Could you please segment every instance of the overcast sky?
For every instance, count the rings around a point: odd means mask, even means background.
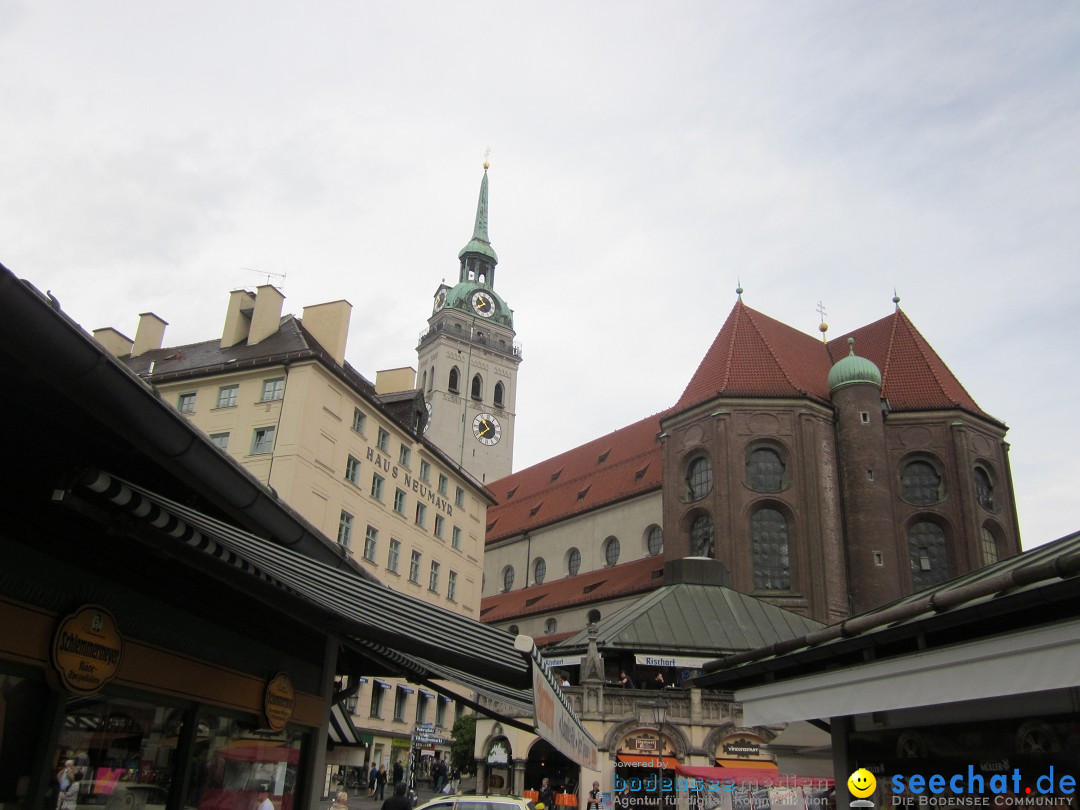
[[[231,289],[275,282],[287,296],[285,311],[344,297],[354,305],[347,359],[370,379],[381,368],[416,365],[415,347],[440,280],[456,281],[458,253],[470,236],[485,149],[490,146],[490,236],[500,258],[495,288],[511,306],[524,355],[518,398],[516,470],[674,404],[732,307],[740,279],[747,305],[816,336],[820,299],[834,336],[891,313],[894,286],[903,308],[984,410],[1007,423],[1023,541],[1028,548],[1080,529],[1080,452],[1075,320],[1080,296],[1080,2],[1056,2],[531,2],[32,2],[0,1],[0,262],[55,297],[85,329],[111,325],[133,337],[139,313],[152,310],[169,322],[167,346],[218,336]]]

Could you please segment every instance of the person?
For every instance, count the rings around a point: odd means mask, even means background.
[[[450,778],[451,792],[457,793],[459,789],[461,777],[461,771],[459,767],[453,764],[450,774]]]
[[[330,806],[329,810],[348,810],[348,804],[349,794],[345,791],[339,791]]]
[[[269,783],[260,783],[258,790],[258,802],[257,810],[274,810],[274,806],[269,796]]]
[[[385,788],[388,778],[388,774],[385,765],[380,765],[376,775],[376,798],[380,800],[384,799]]]
[[[59,792],[56,806],[57,810],[75,810],[80,790],[81,773],[76,769],[74,760],[68,759],[57,776]]]
[[[441,792],[447,781],[447,769],[444,759],[439,759],[434,763],[433,770],[433,790],[437,793]]]
[[[549,783],[549,777],[543,777],[538,793],[538,802],[543,804],[545,808],[552,810],[555,806],[555,799],[553,789]]]
[[[620,671],[620,677],[619,675],[618,685],[623,688],[627,688],[631,689],[636,687],[625,671]]]
[[[394,788],[394,794],[383,802],[380,810],[412,810],[412,803],[406,795],[406,786],[404,782],[397,782]]]
[[[586,810],[601,810],[603,801],[603,795],[600,789],[600,783],[594,780],[592,787],[587,796]]]
[[[666,684],[662,672],[658,672],[654,680],[654,684],[655,688],[661,689],[665,688]]]
[[[373,762],[368,776],[369,798],[375,797],[377,782],[378,768]]]
[[[393,763],[392,774],[392,781],[395,786],[404,779],[404,769],[400,760]]]
[[[570,684],[568,680],[564,674],[560,673],[559,678],[559,686],[562,688],[566,688],[570,686]]]
[[[632,798],[628,782],[627,780],[623,780],[623,785],[614,802],[616,810],[629,810],[632,804]]]

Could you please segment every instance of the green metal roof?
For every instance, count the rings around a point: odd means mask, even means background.
[[[854,350],[854,338],[849,338],[849,355],[834,364],[828,375],[828,384],[831,391],[845,385],[856,383],[870,383],[876,385],[880,388],[882,383],[882,375],[877,366],[869,359],[855,355]]]
[[[597,623],[597,645],[600,650],[620,649],[638,652],[660,652],[710,656],[721,650],[731,651],[755,649],[800,636],[821,628],[823,624],[723,586],[680,583],[659,588]],[[551,648],[560,652],[588,648],[588,629],[579,632]]]
[[[491,318],[481,318],[480,321],[489,320],[513,328],[513,312],[505,302],[491,286],[475,281],[464,281],[455,285],[447,291],[445,306],[474,314],[471,303],[471,297],[474,292],[482,290],[490,296],[496,303],[495,312]]]
[[[478,253],[490,258],[494,264],[498,264],[498,258],[490,243],[488,232],[488,186],[487,163],[485,168],[478,200],[473,236],[469,243],[459,252],[458,257],[462,257],[468,253]]]

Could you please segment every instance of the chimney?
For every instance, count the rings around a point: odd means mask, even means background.
[[[302,315],[302,325],[319,343],[339,365],[343,366],[352,306],[348,301],[339,300],[316,305],[304,307]]]
[[[247,340],[251,322],[251,314],[254,308],[256,299],[255,293],[240,289],[231,292],[220,346],[221,350],[228,348]]]
[[[162,347],[164,333],[168,323],[152,312],[141,313],[133,347],[131,351],[132,356],[139,356],[149,351],[158,349]]]
[[[248,345],[255,345],[279,331],[284,296],[275,286],[267,284],[257,287],[254,311],[251,317],[251,322],[248,337]]]
[[[118,357],[129,355],[132,351],[133,341],[112,327],[107,327],[94,330],[92,333],[94,338],[111,354]]]
[[[377,371],[375,384],[376,394],[386,394],[415,390],[416,370],[410,367],[399,368]]]

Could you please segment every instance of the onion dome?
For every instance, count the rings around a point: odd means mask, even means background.
[[[880,388],[882,381],[881,372],[873,362],[866,358],[855,355],[854,350],[854,338],[849,338],[849,355],[835,363],[829,373],[828,380],[830,391],[834,391],[843,386],[858,383],[867,383],[872,384]]]

